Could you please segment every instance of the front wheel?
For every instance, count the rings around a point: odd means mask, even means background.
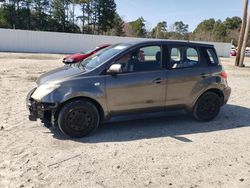
[[[58,126],[61,131],[66,135],[73,138],[80,138],[88,135],[92,133],[97,129],[99,125],[100,117],[97,109],[95,105],[90,102],[86,100],[75,100],[68,103],[67,103],[63,106],[59,113],[58,120]]]
[[[193,116],[196,120],[201,121],[210,121],[212,120],[219,114],[221,105],[220,97],[215,93],[211,92],[206,92],[199,98],[195,105],[193,109]]]

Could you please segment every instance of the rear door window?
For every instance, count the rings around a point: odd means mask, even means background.
[[[171,48],[170,51],[171,58],[170,59],[170,64],[168,67],[171,69],[180,69],[193,67],[200,66],[199,59],[198,51],[194,48],[190,47],[173,47],[175,48]]]
[[[171,51],[171,61],[173,62],[176,61],[174,62],[179,62],[181,59],[181,53],[180,48],[172,48]]]
[[[198,63],[199,59],[198,57],[198,53],[196,49],[192,48],[188,48],[187,51],[187,60],[191,62]]]

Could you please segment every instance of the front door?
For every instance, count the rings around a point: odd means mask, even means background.
[[[116,61],[115,64],[122,64],[122,72],[118,74],[114,75],[106,75],[106,92],[107,102],[108,108],[111,114],[117,114],[126,112],[145,111],[154,111],[163,110],[165,105],[166,95],[166,70],[162,70],[161,46],[156,45],[154,46],[145,46],[128,53]]]

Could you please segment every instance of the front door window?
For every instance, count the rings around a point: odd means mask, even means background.
[[[122,57],[116,61],[116,64],[121,64],[122,66],[122,72],[142,72],[149,71],[160,70],[161,68],[161,47],[159,46],[149,46],[145,47],[139,48],[133,51],[126,54]]]

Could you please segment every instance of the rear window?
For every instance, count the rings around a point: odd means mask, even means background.
[[[217,56],[214,50],[212,49],[207,49],[207,53],[209,57],[210,64],[217,65],[219,64],[219,61]]]

